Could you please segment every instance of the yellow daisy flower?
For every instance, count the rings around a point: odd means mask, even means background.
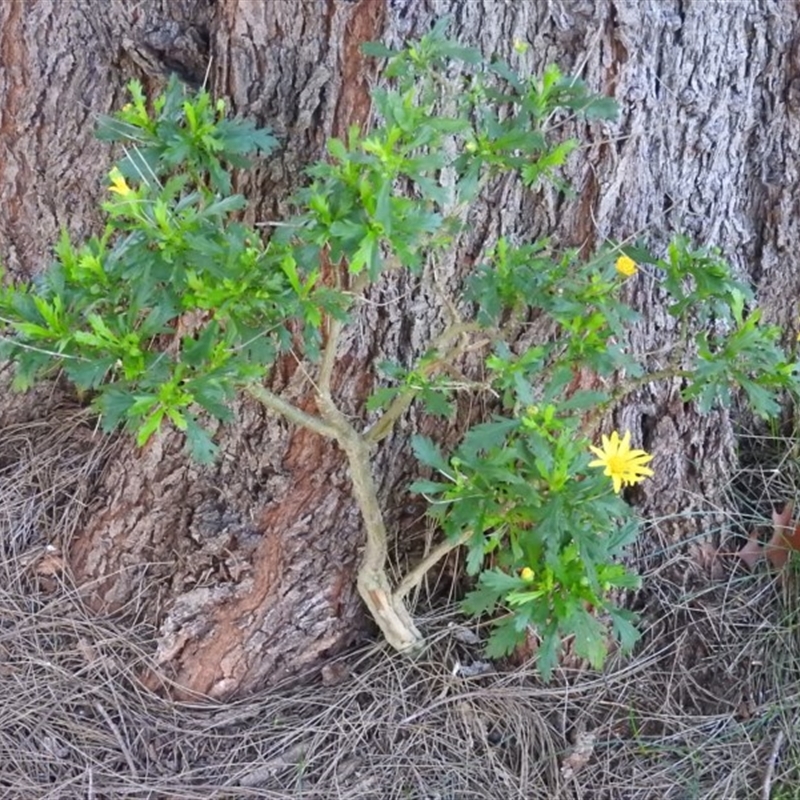
[[[589,467],[604,467],[604,474],[612,479],[615,492],[619,493],[624,485],[633,485],[654,474],[652,470],[644,465],[653,459],[651,455],[642,450],[631,449],[629,430],[621,440],[617,431],[613,431],[610,437],[602,435],[602,448],[589,447],[593,454],[597,456],[596,460],[590,462]]]
[[[117,168],[113,168],[109,174],[112,184],[109,188],[109,191],[118,194],[123,198],[133,194],[133,190],[128,185],[125,178]]]
[[[635,261],[631,258],[625,255],[621,255],[617,260],[615,265],[617,272],[626,277],[630,277],[634,275],[638,272],[638,267]]]

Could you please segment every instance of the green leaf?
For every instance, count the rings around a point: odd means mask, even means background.
[[[354,244],[359,241],[365,236],[366,228],[362,222],[345,219],[334,222],[330,227],[330,233],[343,241]]]
[[[449,392],[427,388],[423,388],[419,396],[420,401],[428,414],[443,417],[450,417],[453,411],[453,405],[449,398]]]
[[[549,682],[558,663],[558,658],[561,647],[561,643],[557,633],[555,623],[540,634],[540,641],[537,653],[537,667],[541,676],[545,682]]]
[[[142,138],[142,131],[140,127],[124,121],[116,117],[100,114],[95,130],[95,137],[102,141],[136,141]]]
[[[378,42],[366,42],[361,45],[362,52],[366,55],[378,58],[390,58],[400,53]]]
[[[504,79],[513,88],[519,92],[523,92],[523,85],[518,74],[504,61],[500,60],[494,60],[489,67],[490,70]]]
[[[17,322],[13,325],[19,332],[32,339],[36,339],[45,340],[52,339],[52,331],[48,328],[38,324],[23,322]]]
[[[217,124],[216,132],[222,147],[222,151],[227,158],[234,154],[244,154],[259,151],[264,155],[270,155],[278,146],[278,141],[269,130],[257,128],[251,120],[224,120]],[[245,166],[245,164],[236,164],[236,166]]]
[[[479,583],[477,588],[467,593],[463,600],[461,605],[464,612],[469,615],[476,616],[493,611],[495,607],[501,598],[501,594],[489,588],[483,586]]]
[[[450,42],[443,42],[438,48],[438,52],[445,57],[465,62],[465,63],[474,65],[482,62],[483,57],[480,51],[474,48],[466,47]]]
[[[509,433],[517,430],[520,426],[520,422],[516,419],[512,419],[501,417],[494,417],[492,421],[476,425],[470,429],[464,438],[460,451],[473,454],[500,446],[505,442]]]
[[[392,204],[392,185],[390,180],[385,180],[378,191],[376,201],[375,220],[383,226],[384,235],[388,237],[391,236],[393,227]]]
[[[153,394],[148,394],[144,395],[135,395],[131,397],[132,401],[129,409],[129,413],[131,416],[144,415],[156,406],[159,401],[158,396]]]
[[[225,216],[235,211],[243,209],[247,206],[247,201],[242,195],[232,195],[216,201],[205,208],[202,212],[202,216],[207,218],[216,216],[220,217]]]
[[[605,628],[590,613],[581,608],[575,610],[564,623],[565,629],[573,633],[575,637],[574,644],[576,653],[583,658],[587,659],[594,669],[601,669],[607,654],[607,648],[605,638]]]
[[[623,651],[630,652],[641,637],[641,633],[636,629],[634,623],[636,619],[636,615],[628,610],[616,608],[609,608],[608,612],[612,620],[613,629]]]
[[[467,559],[465,567],[468,575],[475,575],[479,573],[483,566],[485,558],[484,537],[480,534],[478,534],[470,540],[467,555]]]
[[[526,630],[519,631],[516,626],[513,619],[505,619],[497,622],[493,625],[485,651],[487,656],[492,659],[497,659],[505,657],[512,654],[516,648],[525,642],[526,636]]]
[[[609,401],[609,393],[592,390],[578,390],[568,399],[559,405],[560,412],[569,411],[582,410],[600,407]]]
[[[432,495],[441,494],[449,488],[449,484],[442,483],[424,479],[420,479],[413,482],[409,487],[409,491],[418,494]]]
[[[166,413],[168,417],[177,430],[181,431],[185,431],[187,427],[187,423],[186,418],[182,412],[175,408],[167,408]]]
[[[209,378],[202,378],[195,381],[189,382],[186,387],[192,394],[196,403],[219,420],[226,422],[234,419],[234,413],[226,404],[232,393],[229,388]]]
[[[446,474],[450,472],[450,466],[443,457],[438,447],[430,438],[415,433],[411,438],[411,443],[413,451],[417,459],[424,464]]]
[[[219,326],[216,320],[210,320],[201,331],[196,340],[186,337],[182,340],[180,357],[181,362],[195,368],[199,368],[208,362],[220,335]]]
[[[189,452],[192,458],[199,463],[205,465],[212,464],[215,459],[219,448],[212,440],[207,431],[191,416],[187,415],[186,420],[186,439]]]
[[[497,569],[493,570],[488,570],[481,575],[480,580],[480,585],[497,593],[504,596],[509,592],[521,589],[521,583],[519,578]]]
[[[394,399],[400,391],[398,387],[383,387],[374,391],[372,395],[367,400],[366,405],[367,411],[376,411],[380,409],[385,409]]]
[[[86,390],[98,388],[114,365],[116,360],[112,355],[106,358],[90,359],[69,359],[64,362],[64,371],[79,389]]]
[[[166,412],[164,408],[159,407],[154,410],[144,421],[139,427],[137,431],[136,440],[138,446],[144,446],[154,433],[158,431]]]
[[[101,415],[101,422],[103,430],[108,433],[114,430],[126,419],[129,410],[134,402],[134,397],[130,392],[124,389],[111,386],[104,389],[95,404]]]
[[[339,161],[342,162],[346,161],[348,157],[348,152],[343,142],[337,138],[330,138],[327,143],[327,149],[330,155]]]

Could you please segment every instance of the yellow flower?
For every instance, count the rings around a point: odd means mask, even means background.
[[[604,467],[604,474],[612,479],[615,492],[619,493],[624,485],[633,485],[654,474],[652,470],[644,465],[653,459],[651,455],[642,450],[631,449],[629,430],[621,440],[617,431],[613,431],[610,437],[602,435],[602,448],[590,447],[590,451],[598,457],[588,465],[594,467]]]
[[[123,198],[133,193],[133,191],[127,183],[125,178],[117,168],[113,168],[109,174],[112,184],[109,188],[109,191],[118,194]]]
[[[523,581],[527,582],[531,582],[534,577],[534,571],[529,567],[524,567],[520,572],[520,577]]]
[[[621,255],[617,260],[615,265],[617,272],[626,277],[630,277],[634,275],[638,272],[638,267],[635,261],[626,255]]]

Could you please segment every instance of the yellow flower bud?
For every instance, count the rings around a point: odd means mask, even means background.
[[[626,255],[621,255],[617,260],[615,265],[617,272],[626,277],[630,277],[634,275],[638,272],[638,267],[635,261]]]
[[[117,194],[124,198],[132,194],[133,190],[128,185],[124,177],[116,167],[111,170],[109,176],[113,185],[109,186],[109,191]]]
[[[530,582],[533,580],[535,573],[530,567],[526,567],[521,570],[520,574],[520,578],[525,581]]]

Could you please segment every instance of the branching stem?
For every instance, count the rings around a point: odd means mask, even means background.
[[[602,403],[598,409],[592,413],[583,428],[583,432],[589,437],[593,435],[607,411],[615,406],[625,397],[646,384],[678,377],[688,377],[692,373],[675,365],[625,381],[611,396],[606,402]]]
[[[440,367],[453,363],[466,348],[464,345],[458,345],[444,353],[444,349],[453,339],[484,329],[476,323],[470,323],[460,322],[448,327],[432,344],[431,349],[436,353],[435,357],[419,368],[419,372],[427,377]],[[415,398],[419,390],[413,387],[407,387],[397,395],[386,410],[372,426],[365,433],[366,438],[371,442],[375,443],[388,436],[396,423],[409,407]]]
[[[324,437],[337,439],[337,430],[319,417],[307,413],[288,402],[259,384],[252,383],[246,387],[247,393],[267,408],[281,415],[294,424],[304,427]]]
[[[421,648],[423,640],[401,598],[392,593],[386,570],[388,554],[388,539],[371,466],[371,444],[365,437],[358,433],[327,393],[320,392],[317,398],[321,417],[311,416],[259,385],[250,385],[247,392],[266,407],[282,415],[290,421],[337,442],[347,457],[353,492],[364,522],[366,537],[365,548],[357,579],[358,591],[389,644],[400,652],[412,652]]]

